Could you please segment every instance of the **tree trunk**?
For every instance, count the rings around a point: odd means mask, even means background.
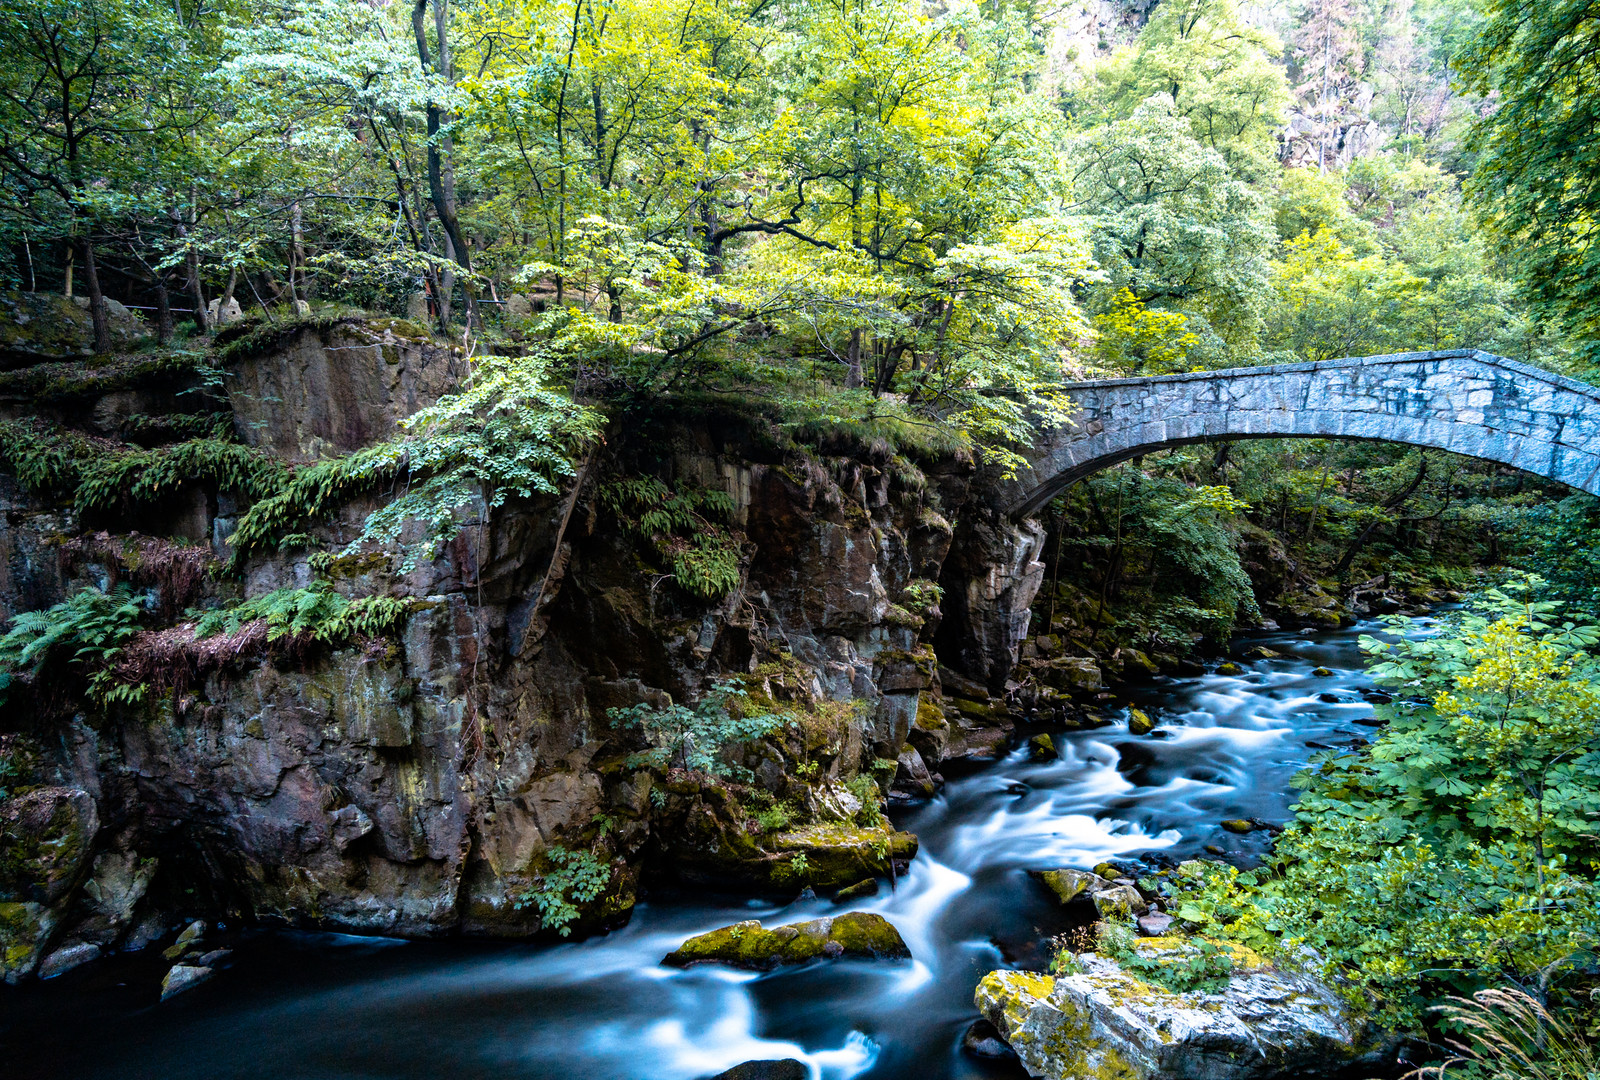
[[[170,293],[161,274],[158,270],[153,281],[156,292],[158,309],[157,320],[157,340],[162,344],[168,343],[173,333],[173,320],[170,302]]]
[[[861,328],[852,329],[848,355],[847,388],[861,388],[863,381],[861,359]]]
[[[112,348],[106,304],[98,276],[93,245],[87,236],[82,241],[85,283],[89,291],[90,307],[94,336],[94,353],[102,355],[111,352]]]
[[[441,130],[449,118],[436,102],[428,101],[426,108],[428,137],[428,180],[431,200],[448,242],[449,256],[462,270],[462,282],[469,328],[477,325],[475,294],[470,281],[471,267],[469,250],[461,233],[458,219],[453,154],[453,140]],[[448,84],[454,83],[453,61],[449,43],[447,19],[448,0],[416,0],[413,9],[413,25],[420,63],[425,71],[431,68]],[[430,2],[437,36],[437,61],[428,46],[425,17]],[[444,313],[449,310],[441,287],[441,326],[445,324]]]

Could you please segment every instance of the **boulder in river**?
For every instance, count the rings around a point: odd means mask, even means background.
[[[1148,905],[1135,886],[1128,884],[1111,884],[1109,887],[1093,892],[1090,897],[1097,911],[1102,917],[1109,918],[1127,919],[1145,914],[1148,910]]]
[[[1060,869],[1045,871],[1035,871],[1031,874],[1040,881],[1055,894],[1060,903],[1064,905],[1080,900],[1088,900],[1094,893],[1112,888],[1112,883],[1095,873],[1072,869]]]
[[[769,970],[785,964],[803,963],[815,959],[861,958],[909,959],[911,954],[896,928],[879,914],[854,912],[766,929],[753,919],[690,938],[662,961],[673,966],[688,966],[699,963],[718,963],[755,970]]]
[[[176,964],[168,971],[162,982],[161,1000],[164,1001],[197,985],[211,978],[214,973],[214,968],[198,965]]]
[[[1025,971],[993,971],[978,984],[974,1003],[1017,1053],[1029,1075],[1047,1080],[1265,1080],[1285,1075],[1312,1077],[1334,1075],[1352,1067],[1374,1064],[1390,1044],[1365,1025],[1333,990],[1312,976],[1257,967],[1234,974],[1219,993],[1175,993],[1136,978],[1112,961],[1089,952],[1078,956],[1079,973],[1056,977]]]
[[[809,1066],[803,1060],[790,1059],[771,1059],[747,1061],[716,1075],[710,1080],[809,1080],[811,1073]]]

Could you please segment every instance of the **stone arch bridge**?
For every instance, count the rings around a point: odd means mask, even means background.
[[[1600,388],[1475,349],[1379,355],[1318,362],[1085,382],[1063,387],[1079,406],[1070,422],[1050,434],[1028,454],[1031,464],[1002,494],[1003,505],[1014,520],[1032,515],[1073,482],[1118,462],[1171,447],[1202,442],[1248,438],[1317,437],[1389,441],[1445,450],[1507,465],[1600,495]]]

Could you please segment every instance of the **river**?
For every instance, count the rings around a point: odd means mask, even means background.
[[[232,965],[209,983],[161,1006],[151,1001],[162,967],[155,950],[112,958],[38,985],[0,994],[0,1074],[10,1077],[298,1080],[508,1080],[696,1080],[752,1058],[801,1058],[817,1080],[1022,1077],[1017,1065],[979,1060],[960,1049],[976,982],[994,967],[1043,965],[1046,937],[1069,928],[1062,911],[1025,872],[1157,852],[1181,859],[1201,855],[1208,845],[1249,858],[1269,840],[1265,831],[1236,836],[1219,827],[1226,818],[1284,820],[1293,797],[1289,778],[1319,747],[1347,745],[1372,734],[1357,637],[1379,627],[1367,624],[1332,632],[1252,634],[1234,641],[1234,656],[1263,645],[1282,657],[1241,661],[1242,674],[1160,678],[1118,690],[1159,722],[1152,735],[1130,735],[1125,704],[1108,727],[1055,735],[1060,759],[1034,762],[1025,748],[946,784],[938,798],[893,815],[921,839],[921,852],[893,890],[852,907],[879,912],[900,929],[916,959],[899,963],[837,961],[761,975],[705,967],[671,970],[658,962],[685,937],[747,918],[773,925],[846,910],[822,899],[783,904],[703,895],[651,895],[624,929],[586,941],[553,945],[394,941],[326,934],[248,932],[237,941]]]

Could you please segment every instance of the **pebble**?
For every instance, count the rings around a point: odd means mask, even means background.
[[[962,1044],[965,1051],[978,1058],[992,1060],[1010,1059],[1016,1056],[1014,1051],[1001,1037],[997,1029],[987,1019],[979,1019],[970,1025],[963,1037]]]

